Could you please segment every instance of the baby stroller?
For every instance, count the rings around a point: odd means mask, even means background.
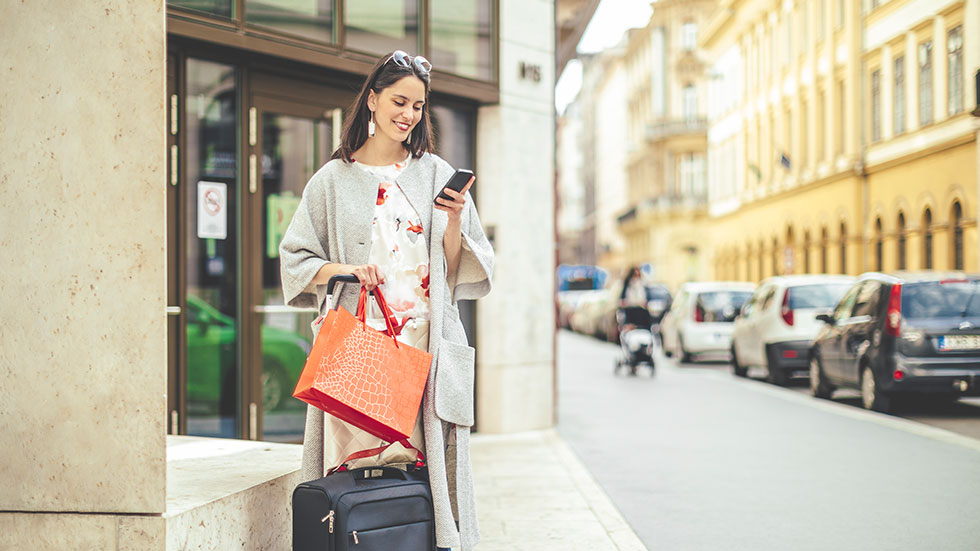
[[[655,363],[653,358],[654,334],[651,327],[652,321],[650,314],[646,308],[637,306],[622,306],[617,310],[616,315],[619,331],[621,352],[617,357],[613,372],[618,372],[621,366],[629,366],[630,374],[636,376],[638,366],[642,364],[648,365],[652,373],[655,368]]]

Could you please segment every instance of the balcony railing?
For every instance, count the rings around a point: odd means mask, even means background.
[[[639,214],[649,212],[659,211],[661,212],[673,209],[689,209],[707,206],[707,198],[706,194],[687,195],[673,194],[663,194],[655,197],[645,199],[622,212],[617,218],[618,225],[622,225],[636,218]]]
[[[707,126],[707,118],[691,118],[693,119],[670,120],[654,124],[648,125],[646,133],[646,138],[651,141],[660,139],[671,136],[693,134],[706,132]]]

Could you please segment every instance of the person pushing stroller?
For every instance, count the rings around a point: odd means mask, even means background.
[[[653,320],[647,307],[647,290],[640,268],[634,265],[629,271],[624,282],[620,296],[620,305],[616,313],[622,356],[617,360],[616,369],[625,364],[629,365],[631,374],[636,375],[638,365],[645,363],[653,369],[655,367],[652,352],[654,336],[651,327]]]

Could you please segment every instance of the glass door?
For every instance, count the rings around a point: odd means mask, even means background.
[[[328,161],[339,140],[340,124],[340,108],[291,103],[276,99],[256,97],[250,115],[256,125],[256,138],[252,153],[256,165],[255,183],[250,214],[252,233],[250,252],[256,256],[253,288],[251,341],[248,347],[250,356],[260,360],[251,364],[250,382],[257,426],[253,437],[271,441],[302,442],[306,405],[291,396],[313,342],[310,324],[318,314],[315,309],[297,309],[283,305],[278,247],[298,205],[305,186],[314,173]]]

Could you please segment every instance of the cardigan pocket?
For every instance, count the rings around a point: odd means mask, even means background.
[[[435,396],[435,410],[438,417],[442,420],[462,426],[472,426],[474,422],[474,403],[473,399],[474,383],[475,351],[472,347],[445,340],[440,343],[436,365]]]

